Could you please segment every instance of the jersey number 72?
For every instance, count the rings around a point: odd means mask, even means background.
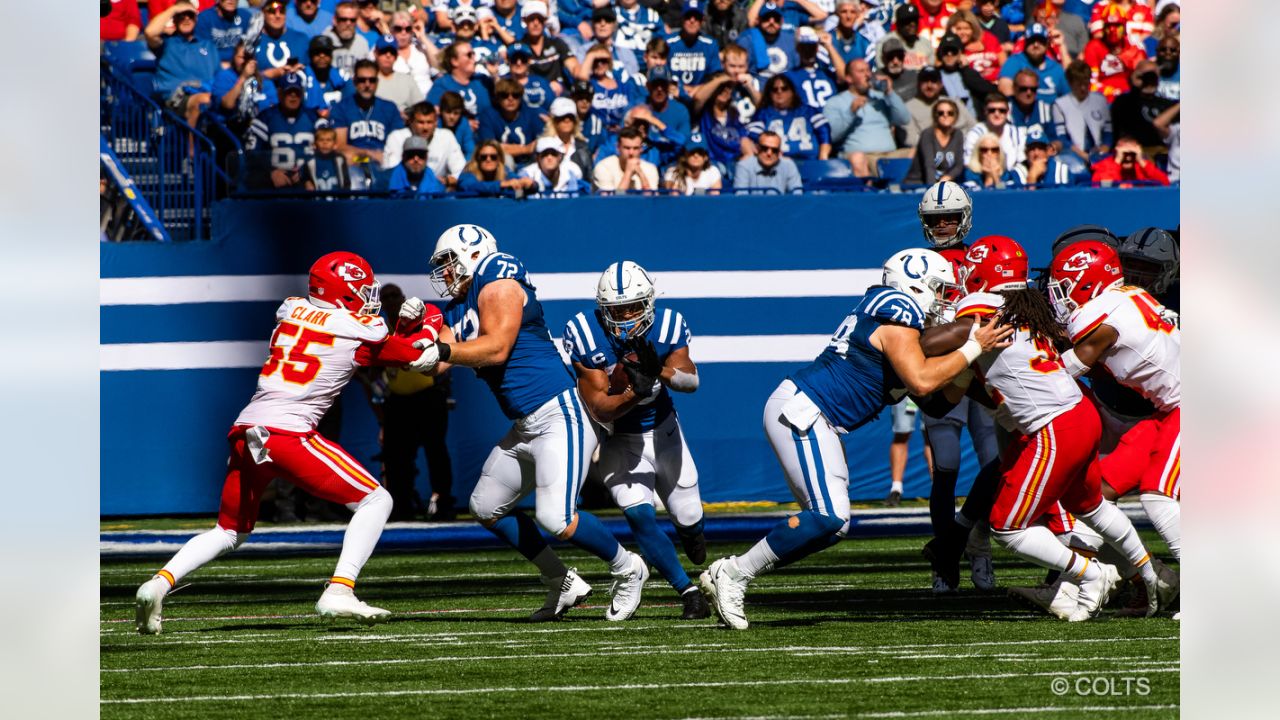
[[[332,346],[335,339],[333,335],[302,327],[292,323],[281,322],[272,336],[270,350],[270,356],[262,368],[260,375],[264,378],[270,376],[279,370],[284,381],[296,384],[306,384],[315,379],[322,367],[322,359],[305,353],[310,344]],[[296,338],[291,346],[280,344],[283,337]]]

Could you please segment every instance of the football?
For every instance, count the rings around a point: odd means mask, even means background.
[[[630,380],[622,363],[618,362],[613,365],[609,372],[609,387],[608,394],[613,395],[622,394],[630,385]],[[638,361],[636,353],[632,352],[625,355],[625,358],[630,361]]]

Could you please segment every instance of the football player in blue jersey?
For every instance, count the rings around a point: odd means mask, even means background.
[[[716,560],[700,577],[701,585],[718,617],[732,629],[742,630],[749,626],[743,607],[747,585],[762,573],[796,561],[842,540],[849,528],[848,468],[839,436],[872,421],[885,406],[908,394],[921,397],[943,388],[948,395],[959,389],[952,384],[983,351],[1007,346],[1013,328],[998,326],[995,321],[980,328],[974,325],[967,341],[958,349],[938,357],[926,358],[919,342],[926,319],[939,320],[950,305],[949,295],[957,286],[951,263],[931,250],[913,249],[897,253],[884,264],[882,282],[867,289],[860,303],[835,331],[828,346],[813,362],[788,376],[767,400],[763,417],[766,434],[783,468],[789,487],[803,510],[781,522],[744,555]]]
[[[591,587],[573,569],[566,567],[540,534],[538,525],[556,537],[581,547],[608,563],[615,580],[606,620],[624,621],[636,612],[649,571],[642,557],[625,549],[593,514],[577,510],[577,498],[597,444],[596,429],[585,412],[573,378],[552,341],[534,287],[523,265],[514,256],[499,252],[494,237],[480,226],[465,224],[449,228],[439,237],[432,255],[433,280],[442,286],[442,295],[453,298],[443,310],[445,323],[438,342],[424,346],[423,356],[409,369],[440,372],[455,364],[472,368],[494,393],[503,412],[514,424],[487,458],[468,506],[478,521],[536,565],[548,590],[546,603],[529,618],[533,621],[556,620],[591,594]],[[531,492],[535,494],[535,521],[515,506]],[[421,307],[421,300],[406,300]]]
[[[690,333],[682,315],[673,309],[655,307],[655,287],[645,269],[630,260],[611,264],[598,279],[595,312],[580,312],[568,321],[562,339],[577,375],[578,389],[589,412],[598,422],[612,425],[612,434],[603,442],[598,461],[600,477],[628,521],[643,557],[661,573],[682,598],[684,619],[703,619],[711,614],[704,598],[682,567],[671,541],[657,525],[654,496],[663,502],[689,559],[696,564],[705,562],[706,548],[697,470],[688,449],[668,390],[692,394],[700,385],[696,367],[689,354]]]

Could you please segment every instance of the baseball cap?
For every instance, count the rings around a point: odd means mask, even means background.
[[[549,105],[549,113],[552,118],[556,118],[571,115],[576,116],[577,112],[576,103],[571,99],[567,97],[561,97],[556,99]]]
[[[321,53],[333,55],[334,45],[331,39],[325,35],[317,35],[310,40],[309,47],[309,55],[314,55]]]
[[[939,42],[938,49],[939,54],[948,49],[953,49],[957,52],[963,52],[963,44],[957,36],[951,33],[947,33]]]
[[[262,10],[266,11],[265,10],[273,6],[287,7],[287,0],[267,0],[262,6]]]
[[[1153,13],[1156,18],[1159,18],[1160,14],[1169,6],[1174,6],[1180,8],[1180,0],[1158,0],[1155,5]]]
[[[941,81],[941,72],[937,67],[930,65],[922,68],[918,73],[917,78],[917,82],[925,80],[930,80]]]
[[[696,14],[700,16],[704,16],[703,4],[701,0],[686,0],[683,7],[682,17],[691,14]]]
[[[427,151],[429,146],[426,140],[419,136],[410,136],[404,143],[402,150],[402,152],[413,151],[411,150]]]
[[[1037,145],[1048,146],[1049,142],[1040,126],[1036,125],[1031,127],[1028,131],[1025,142],[1025,146]]]
[[[477,16],[476,9],[468,5],[459,5],[450,12],[450,18],[453,23],[457,24],[468,21],[473,23],[477,22]]]
[[[535,145],[535,154],[541,155],[545,150],[554,150],[563,155],[563,148],[558,138],[550,136],[545,136],[538,139]]]
[[[758,18],[763,18],[770,15],[782,16],[781,7],[771,2],[765,2],[758,14]]]
[[[287,73],[279,80],[279,92],[282,93],[293,90],[303,93],[306,91],[305,82],[301,73]]]
[[[379,52],[385,49],[398,49],[398,44],[393,36],[389,34],[378,37],[375,47],[375,53]]]
[[[522,43],[514,43],[507,48],[507,55],[508,61],[518,55],[522,55],[531,59],[533,53],[529,47]]]
[[[1035,23],[1028,26],[1025,35],[1026,39],[1029,41],[1033,38],[1041,38],[1047,40],[1049,35],[1048,29],[1042,23]]]
[[[487,19],[491,20],[496,18],[491,8],[483,6],[476,9],[477,20],[482,21]]]
[[[577,80],[572,85],[568,96],[572,98],[582,97],[586,97],[590,98],[594,97],[594,91],[590,83],[585,80]]]
[[[801,26],[796,33],[795,40],[797,44],[819,44],[819,39],[818,34],[814,28],[809,26]]]
[[[665,66],[659,66],[651,68],[646,75],[646,86],[658,83],[668,83],[672,81],[672,76],[670,70]]]
[[[617,22],[617,15],[614,9],[610,6],[596,7],[591,14],[591,21],[602,20],[606,20],[610,22]]]
[[[895,24],[898,25],[910,22],[918,22],[920,18],[919,10],[913,3],[908,3],[898,7],[895,13]]]
[[[522,20],[536,15],[546,19],[548,16],[547,4],[541,0],[526,0],[521,9],[520,16]]]

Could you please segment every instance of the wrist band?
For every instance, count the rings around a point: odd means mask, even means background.
[[[966,364],[970,364],[982,354],[981,344],[977,341],[973,339],[969,339],[959,348],[959,352],[966,358]]]
[[[437,342],[438,355],[441,362],[448,361],[451,355],[451,348],[449,344],[441,342]]]

